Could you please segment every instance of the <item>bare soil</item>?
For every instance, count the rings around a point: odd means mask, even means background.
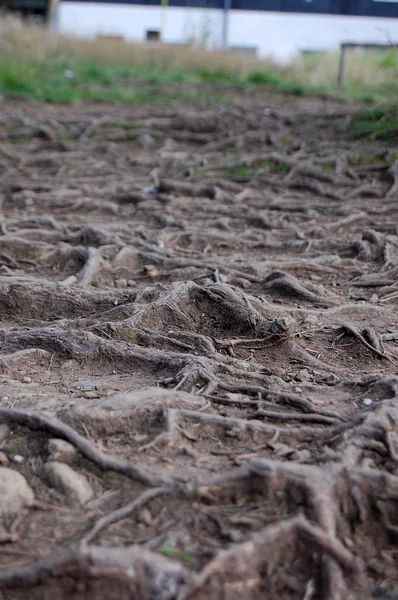
[[[216,109],[202,103],[176,101],[167,106],[124,107],[100,104],[66,107],[17,102],[3,103],[0,118],[0,169],[2,204],[0,247],[0,414],[3,462],[22,473],[35,493],[35,504],[13,518],[3,518],[0,539],[0,593],[3,600],[29,599],[255,600],[398,599],[398,406],[398,261],[398,156],[395,150],[372,142],[353,142],[347,132],[354,106],[323,98],[300,99],[230,90],[230,105]],[[82,506],[52,487],[43,475],[50,437],[68,440],[79,450],[73,469],[87,479],[95,496]]]

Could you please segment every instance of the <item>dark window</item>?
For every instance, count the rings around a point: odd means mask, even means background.
[[[149,41],[159,41],[160,39],[160,32],[156,30],[147,30],[146,35],[146,40]]]

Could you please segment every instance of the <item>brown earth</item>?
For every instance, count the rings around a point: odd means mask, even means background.
[[[398,599],[398,479],[396,475],[398,456],[398,321],[397,152],[377,143],[351,141],[347,131],[354,106],[322,98],[303,99],[234,91],[226,108],[210,108],[202,103],[175,101],[166,107],[99,105],[67,107],[15,102],[3,103],[0,118],[0,173],[3,204],[0,243],[1,383],[2,463],[20,472],[35,492],[35,504],[3,518],[0,536],[0,597],[5,600],[28,599],[257,600]],[[79,450],[71,467],[90,484],[93,498],[80,504],[45,476],[49,437],[66,439]]]

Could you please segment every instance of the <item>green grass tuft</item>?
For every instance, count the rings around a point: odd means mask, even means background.
[[[260,85],[281,85],[282,81],[281,77],[276,74],[271,72],[261,71],[255,71],[247,76],[246,81],[249,83]]]
[[[398,104],[383,108],[377,108],[360,111],[354,118],[351,127],[351,132],[354,137],[359,138],[367,138],[373,140],[382,140],[390,142],[394,142],[398,141]]]

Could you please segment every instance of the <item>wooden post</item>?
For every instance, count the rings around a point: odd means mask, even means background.
[[[338,88],[342,88],[344,84],[345,73],[346,59],[346,54],[347,46],[343,43],[340,47],[340,58],[339,62],[338,83]]]
[[[55,25],[56,12],[59,4],[59,0],[47,0],[47,4],[45,16],[45,22],[47,26],[52,27]]]
[[[159,38],[161,42],[164,42],[164,38],[165,34],[166,26],[167,11],[168,5],[168,0],[161,0],[161,7],[160,28],[160,36]]]
[[[396,50],[398,49],[398,44],[391,42],[389,44],[375,43],[364,43],[350,42],[346,42],[341,44],[340,49],[340,56],[338,78],[338,85],[341,89],[344,85],[345,74],[346,66],[346,54],[349,48],[361,48],[367,50],[380,50],[378,51],[388,50],[392,48]]]
[[[223,9],[222,35],[222,47],[225,51],[228,47],[229,37],[229,30],[228,32],[229,24],[229,15],[231,7],[231,0],[224,0]]]

